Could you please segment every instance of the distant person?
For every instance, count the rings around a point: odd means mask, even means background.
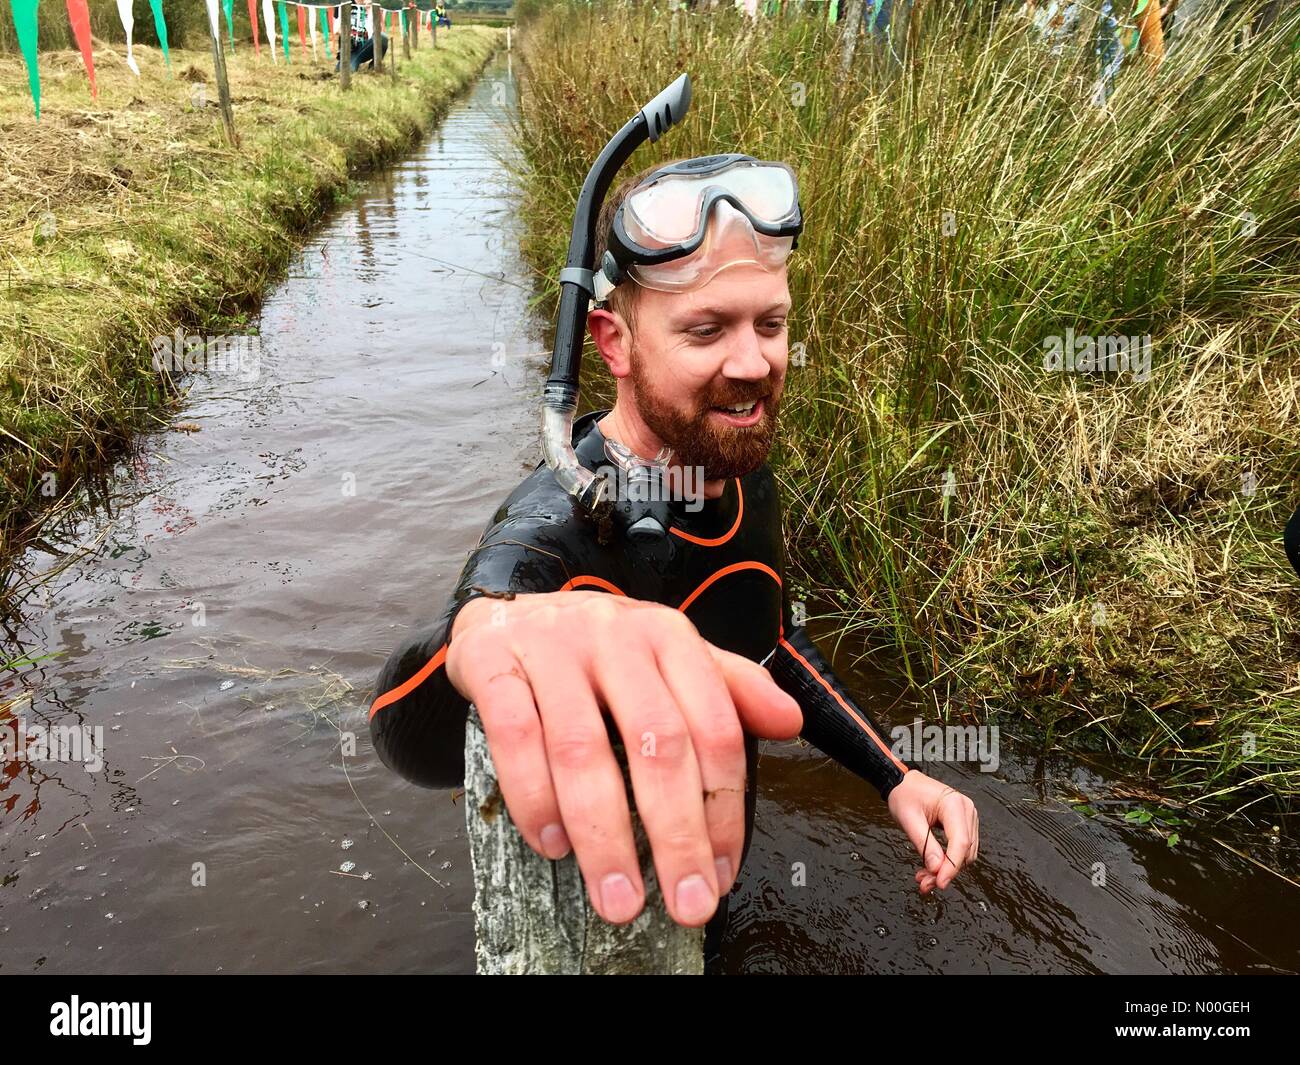
[[[350,66],[355,73],[363,64],[368,63],[374,68],[374,40],[372,34],[370,5],[353,3],[351,7],[351,24],[350,28],[351,48]],[[341,64],[341,36],[336,39],[336,71]],[[381,33],[381,60],[386,54],[389,39]],[[335,7],[334,12],[336,23],[341,23],[341,7]]]
[[[451,21],[447,13],[446,5],[439,3],[434,5],[437,25],[451,28]]]

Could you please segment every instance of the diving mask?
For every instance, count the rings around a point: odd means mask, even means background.
[[[728,266],[751,264],[772,272],[781,268],[796,245],[803,223],[795,174],[787,164],[761,161],[745,155],[729,154],[694,158],[658,169],[629,194],[614,214],[607,251],[594,278],[595,300],[604,301],[615,286],[628,277],[645,287],[668,292],[681,292],[699,288]]]

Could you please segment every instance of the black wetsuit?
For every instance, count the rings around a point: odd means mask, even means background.
[[[794,626],[785,589],[779,497],[773,475],[767,465],[727,483],[722,495],[693,510],[685,501],[671,503],[672,529],[653,549],[619,536],[603,546],[593,525],[542,464],[509,495],[472,553],[438,622],[413,635],[394,651],[380,674],[369,716],[372,740],[384,763],[405,777],[423,786],[448,788],[462,784],[464,732],[468,703],[450,683],[443,668],[448,636],[458,608],[486,591],[527,593],[589,588],[681,608],[705,640],[766,665],[779,686],[798,701],[804,716],[802,737],[874,785],[884,800],[909,768],[892,755],[879,727],[842,687],[801,626]],[[609,466],[596,411],[575,422],[574,445],[581,464],[593,470]],[[756,740],[746,737],[747,773],[745,853],[751,839],[756,788]],[[721,905],[713,927],[715,937],[726,910]]]

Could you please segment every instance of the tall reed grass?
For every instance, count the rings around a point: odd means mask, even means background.
[[[1165,786],[1198,801],[1300,796],[1300,595],[1280,547],[1280,531],[1300,497],[1300,17],[1294,11],[1245,46],[1234,24],[1186,29],[1157,74],[1130,62],[1104,107],[1092,102],[1097,62],[1085,35],[1054,52],[1014,13],[983,3],[897,5],[890,42],[867,37],[843,72],[836,30],[809,16],[751,20],[731,10],[672,11],[669,4],[609,2],[555,6],[526,33],[521,60],[525,252],[540,276],[553,279],[562,261],[575,194],[596,151],[635,109],[684,69],[692,75],[696,100],[684,123],[630,160],[627,172],[661,157],[735,151],[790,161],[799,174],[807,226],[791,264],[793,365],[777,460],[796,577],[851,632],[885,655],[945,713],[1026,716],[1049,742],[1121,752]],[[1045,356],[1070,330],[1077,336],[1151,338],[1149,373],[1048,370]]]

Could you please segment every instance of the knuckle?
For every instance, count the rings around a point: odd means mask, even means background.
[[[744,745],[743,732],[735,715],[719,715],[710,718],[698,727],[696,734],[696,748],[700,756],[716,760],[744,760]]]
[[[655,761],[669,765],[680,763],[691,749],[689,736],[680,718],[664,712],[657,702],[649,706],[640,708],[635,716],[635,748]]]
[[[578,769],[590,767],[600,755],[602,746],[607,746],[608,742],[604,736],[585,728],[566,727],[559,730],[553,735],[548,735],[547,747],[550,760],[557,769]]]

